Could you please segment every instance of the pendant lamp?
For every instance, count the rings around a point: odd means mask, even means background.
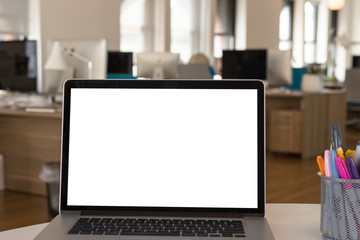
[[[329,9],[334,11],[339,10],[345,5],[345,0],[327,0],[327,5]]]

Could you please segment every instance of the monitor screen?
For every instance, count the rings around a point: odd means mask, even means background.
[[[133,73],[133,69],[132,71],[133,65],[133,53],[131,52],[125,52],[109,51],[107,55],[108,62],[107,69],[107,75],[113,76],[122,75],[132,75]]]
[[[37,91],[37,52],[36,41],[30,40],[26,40],[24,41],[0,41],[0,89],[3,89],[17,91]]]
[[[162,89],[146,88],[142,89],[126,88],[80,88],[71,90],[69,149],[68,205],[75,206],[169,207],[194,208],[256,208],[258,204],[257,180],[258,162],[258,91],[254,89]],[[225,194],[213,194],[218,190]],[[118,188],[122,190],[113,191]]]
[[[222,68],[222,79],[254,79],[267,80],[266,70],[267,72],[267,50],[263,49],[259,50],[251,50],[233,51],[225,50],[223,51]]]
[[[353,56],[353,57],[352,61],[353,59],[352,66],[354,68],[360,68],[360,56]]]

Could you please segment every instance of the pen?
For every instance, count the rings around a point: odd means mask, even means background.
[[[325,176],[330,177],[332,177],[331,164],[331,154],[329,150],[325,150],[324,157],[324,164],[325,172]]]
[[[331,153],[331,167],[332,177],[337,178],[339,178],[339,175],[336,162],[337,155],[335,150],[332,146]]]
[[[342,148],[343,147],[338,147],[336,150],[337,156],[341,158],[346,162],[345,155],[344,157],[344,152]]]
[[[352,180],[353,179],[358,179],[360,178],[359,173],[359,172],[352,157],[349,157],[347,163],[349,174]]]
[[[337,124],[339,123],[335,123],[333,127],[333,134],[334,134],[333,138],[334,146],[333,144],[334,149],[336,149],[337,156],[341,158],[346,162],[346,160],[344,156],[344,152],[342,148],[342,138],[339,125]]]
[[[335,124],[331,126],[330,132],[331,140],[330,150],[331,156],[330,154],[331,172],[331,176],[335,178],[339,178],[339,176],[336,164],[336,159],[337,155],[336,150],[338,147],[339,146],[337,130],[336,126],[338,126]]]
[[[355,156],[355,150],[352,150],[348,149],[345,154],[345,158],[348,159],[350,157],[352,157],[354,160]]]
[[[320,155],[318,155],[317,158],[317,162],[322,176],[325,176],[325,172],[324,161],[323,157]]]
[[[357,167],[359,167],[360,155],[360,141],[358,141],[355,152],[354,161]]]
[[[336,157],[336,162],[337,168],[340,178],[345,179],[351,179],[350,176],[350,175],[346,166],[345,162],[342,158],[338,157]]]

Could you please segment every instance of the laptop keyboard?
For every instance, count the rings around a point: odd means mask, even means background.
[[[140,219],[118,218],[80,218],[68,233],[69,234],[96,235],[116,235],[149,236],[171,236],[202,237],[245,237],[245,234],[242,221],[236,220],[184,220],[180,219],[176,220],[166,219]]]

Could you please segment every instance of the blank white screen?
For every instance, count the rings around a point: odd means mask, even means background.
[[[93,206],[130,206],[163,207],[256,208],[257,204],[257,90],[181,89],[71,89],[70,131],[69,142],[68,205]]]

